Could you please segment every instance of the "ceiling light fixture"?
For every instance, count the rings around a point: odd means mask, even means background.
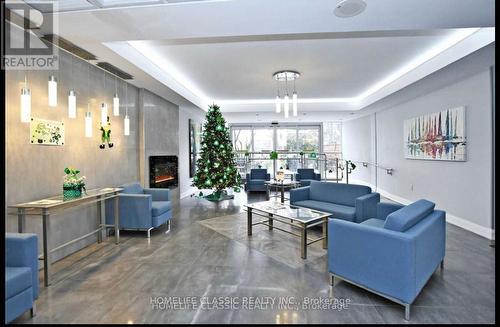
[[[28,123],[30,122],[31,118],[31,92],[27,85],[27,78],[25,74],[25,77],[24,86],[21,90],[21,122]]]
[[[76,118],[77,110],[76,98],[76,94],[73,88],[69,90],[68,97],[68,117],[73,119]],[[73,78],[73,55],[71,58],[71,77]],[[73,80],[72,81],[71,85],[72,83],[73,85]]]
[[[56,107],[57,105],[57,80],[55,76],[51,75],[49,76],[48,85],[48,105],[51,107]]]
[[[300,73],[293,71],[279,71],[273,74],[273,78],[277,81],[277,96],[275,102],[276,109],[276,113],[280,113],[281,109],[280,88],[280,82],[284,82],[285,85],[283,94],[285,94],[283,101],[284,107],[284,117],[287,118],[289,117],[290,101],[288,86],[288,81],[293,81],[294,85],[292,97],[292,106],[293,116],[297,116],[298,106],[298,98],[297,93],[295,87],[295,81],[300,77]]]
[[[119,116],[119,101],[118,92],[117,79],[115,76],[115,93],[113,99],[113,115],[115,116]]]
[[[334,10],[334,14],[338,17],[345,18],[352,17],[360,14],[365,10],[366,6],[367,5],[365,1],[361,0],[343,0],[339,2]]]

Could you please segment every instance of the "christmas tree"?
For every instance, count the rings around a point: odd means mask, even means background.
[[[235,192],[239,192],[241,183],[241,178],[235,166],[235,157],[229,134],[229,130],[225,125],[225,120],[222,115],[219,106],[214,104],[210,106],[206,116],[206,120],[203,127],[200,156],[196,163],[197,167],[196,175],[194,176],[192,185],[200,189],[211,189],[215,192],[203,198],[213,201],[218,201],[233,198],[233,196],[228,195],[226,189],[233,188]],[[203,196],[202,191],[199,196]]]

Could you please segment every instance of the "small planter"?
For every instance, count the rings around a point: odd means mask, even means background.
[[[66,200],[82,197],[82,188],[80,187],[67,187],[63,186],[63,199]]]

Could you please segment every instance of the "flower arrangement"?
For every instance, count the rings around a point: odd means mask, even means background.
[[[64,170],[65,174],[63,184],[63,196],[66,200],[66,198],[75,198],[81,196],[82,190],[86,193],[85,184],[85,176],[77,176],[81,171],[67,166]]]

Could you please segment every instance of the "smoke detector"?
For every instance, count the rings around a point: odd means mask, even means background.
[[[339,2],[334,10],[334,14],[338,17],[346,18],[347,17],[352,17],[358,15],[364,11],[366,7],[366,5],[365,1],[361,0],[343,0]]]

